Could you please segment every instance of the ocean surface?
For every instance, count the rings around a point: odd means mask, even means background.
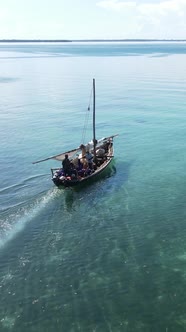
[[[0,44],[0,237],[0,332],[181,332],[186,331],[186,134],[186,42],[105,43],[8,43]],[[90,101],[93,77],[96,81],[96,108],[97,138],[119,134],[115,141],[115,161],[110,175],[78,191],[57,189],[51,180],[50,168],[58,166],[58,162],[51,160],[35,165],[31,162],[72,149],[80,145],[84,123]],[[90,117],[86,137],[86,142],[92,138]]]

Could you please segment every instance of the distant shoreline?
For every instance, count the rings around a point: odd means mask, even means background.
[[[186,42],[186,39],[90,39],[72,40],[54,39],[1,39],[0,42],[1,43],[43,43],[43,42],[47,43],[54,43],[65,42],[69,43],[74,42]]]

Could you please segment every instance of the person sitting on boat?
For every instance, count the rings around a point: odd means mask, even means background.
[[[77,170],[79,171],[83,169],[83,164],[79,158],[78,159],[78,163]]]
[[[96,150],[96,156],[99,157],[103,157],[105,154],[105,149],[104,148],[100,148]]]
[[[105,153],[109,153],[108,152],[110,145],[110,141],[109,140],[105,141],[104,141],[103,145],[100,147],[105,150]]]
[[[92,169],[93,167],[93,158],[92,154],[88,151],[86,151],[85,157],[88,164],[89,169]]]
[[[64,176],[64,172],[62,168],[58,170],[57,173],[59,177],[62,176]]]
[[[74,164],[72,163],[74,162],[70,162],[70,175],[74,178],[76,178],[78,174]]]
[[[84,170],[84,177],[86,177],[91,174],[91,169],[87,168]]]
[[[63,169],[61,167],[58,171],[57,169],[56,172],[55,172],[53,177],[55,178],[59,178],[64,175]]]
[[[63,170],[65,174],[66,176],[66,174],[70,175],[70,167],[71,169],[70,165],[70,161],[68,157],[68,154],[65,154],[65,158],[62,162]]]
[[[81,153],[81,158],[84,158],[86,153],[86,148],[84,144],[82,144],[80,145]]]

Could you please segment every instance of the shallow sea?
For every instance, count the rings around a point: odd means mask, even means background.
[[[0,332],[94,332],[173,332],[186,331],[186,174],[186,43],[106,43],[0,44],[0,171]],[[120,134],[115,140],[115,161],[110,177],[103,178],[79,191],[57,189],[52,183],[50,168],[58,165],[55,160],[33,165],[33,161],[74,148],[81,143],[82,131],[89,102],[93,77],[96,79],[96,118],[98,138],[115,134]],[[91,140],[91,132],[87,131],[86,139]]]

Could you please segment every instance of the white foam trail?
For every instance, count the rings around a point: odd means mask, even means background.
[[[24,229],[25,225],[29,222],[41,212],[42,210],[49,202],[60,194],[61,194],[61,191],[56,188],[54,188],[46,193],[44,196],[34,201],[28,209],[28,207],[22,208],[18,211],[7,217],[7,220],[3,221],[2,226],[0,226],[5,228],[4,233],[2,238],[0,238],[0,248],[1,248],[9,241],[13,238],[20,232]]]

